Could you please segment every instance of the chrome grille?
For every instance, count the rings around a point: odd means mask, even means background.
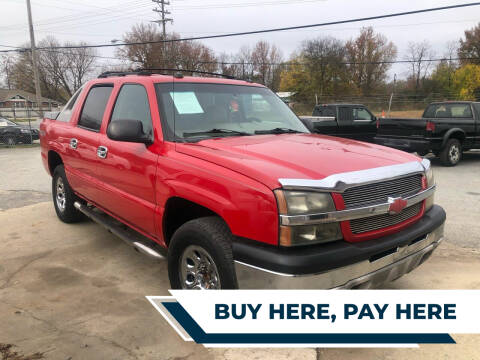
[[[407,220],[412,217],[417,216],[421,209],[422,203],[419,203],[404,209],[401,213],[393,215],[387,214],[383,214],[370,217],[352,220],[350,221],[350,225],[352,233],[357,234],[385,228],[390,226],[395,225]]]
[[[388,202],[388,197],[405,197],[413,195],[421,191],[422,189],[422,175],[419,174],[409,176],[391,180],[364,185],[359,186],[348,189],[343,193],[343,197],[346,209],[384,203]]]

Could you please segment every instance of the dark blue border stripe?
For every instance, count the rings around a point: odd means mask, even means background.
[[[237,334],[233,333],[221,334],[214,333],[210,334],[205,333],[201,327],[197,323],[178,302],[161,302],[165,307],[191,337],[195,342],[205,344],[285,344],[283,343],[292,344],[455,344],[454,339],[448,334],[425,334],[421,333],[411,334],[380,333],[376,334],[308,334],[310,333],[302,334]]]

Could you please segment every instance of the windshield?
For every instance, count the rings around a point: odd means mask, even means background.
[[[283,101],[267,88],[251,86],[198,83],[160,83],[156,85],[157,96],[162,117],[163,126],[167,128],[166,139],[174,140],[197,141],[206,138],[230,136],[241,136],[272,133],[276,134],[301,132],[308,133],[307,129]]]

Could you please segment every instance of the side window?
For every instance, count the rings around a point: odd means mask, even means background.
[[[152,124],[149,103],[146,90],[143,85],[135,84],[126,84],[122,86],[116,101],[111,119],[111,121],[124,120],[138,120],[142,122],[143,128],[143,132],[146,134],[152,134]]]
[[[353,108],[351,107],[340,107],[339,110],[339,117],[338,121],[344,123],[352,123],[353,119],[354,119],[353,114]]]
[[[103,85],[97,86],[91,88],[88,94],[83,107],[78,124],[78,126],[97,131],[100,129],[107,102],[113,89],[112,85]]]
[[[56,121],[67,122],[69,122],[71,118],[72,113],[77,100],[83,88],[83,86],[76,91],[67,103],[63,109],[57,117]]]
[[[335,108],[330,106],[316,106],[314,109],[312,117],[313,116],[333,117],[336,117],[335,110]]]
[[[450,106],[451,110],[452,117],[457,118],[471,118],[473,117],[470,105],[468,104],[453,104]]]
[[[354,111],[354,120],[363,121],[371,121],[372,119],[372,115],[364,108],[355,108]]]

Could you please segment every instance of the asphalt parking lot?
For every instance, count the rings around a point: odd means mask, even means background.
[[[479,359],[480,335],[453,335],[459,345],[424,345],[417,349],[207,349],[200,345],[184,342],[147,301],[144,295],[168,295],[168,280],[165,262],[156,262],[137,253],[101,227],[89,221],[73,225],[64,224],[57,220],[50,198],[50,179],[41,165],[39,148],[0,148],[0,343],[17,345],[16,350],[25,354],[40,352],[48,359],[239,359],[247,358],[270,359]],[[385,287],[399,289],[480,289],[480,152],[472,152],[465,155],[464,161],[454,168],[443,168],[437,160],[433,161],[438,187],[436,200],[447,212],[446,239],[429,261],[413,272]]]

